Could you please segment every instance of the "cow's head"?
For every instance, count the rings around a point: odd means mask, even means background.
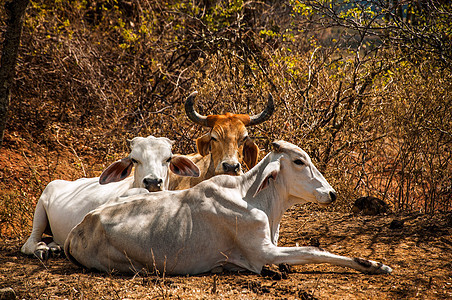
[[[213,115],[203,116],[196,112],[194,108],[194,99],[197,93],[196,91],[189,95],[185,103],[185,108],[187,116],[195,123],[203,126],[211,128],[210,132],[201,137],[196,140],[197,151],[203,156],[207,155],[211,153],[213,162],[215,166],[215,174],[241,175],[242,171],[240,162],[242,161],[250,168],[254,167],[258,161],[259,148],[251,139],[248,135],[246,127],[259,124],[269,119],[274,110],[273,98],[271,94],[269,96],[267,106],[260,114],[252,116],[245,114],[237,114],[227,113],[223,115]]]
[[[322,205],[328,205],[336,200],[336,192],[317,169],[306,152],[295,145],[284,141],[275,141],[273,145],[275,149],[271,154],[272,155],[271,162],[264,168],[261,182],[255,194],[256,195],[262,190],[269,186],[271,181],[279,181],[279,183],[287,192],[290,205],[297,203],[312,202]]]
[[[171,149],[173,141],[163,137],[158,138],[150,136],[146,138],[140,137],[133,138],[130,142],[131,152],[128,156],[110,165],[101,175],[99,179],[99,184],[105,184],[120,181],[129,176],[135,166],[133,187],[138,188],[146,188],[149,192],[167,190],[169,181],[168,176],[168,169],[177,175],[198,177],[200,172],[197,166],[188,158],[181,156],[173,155]]]

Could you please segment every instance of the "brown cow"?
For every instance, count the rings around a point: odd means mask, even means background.
[[[221,115],[213,115],[203,116],[194,110],[194,99],[197,94],[196,91],[189,95],[185,103],[185,110],[188,118],[197,124],[210,128],[210,132],[201,137],[196,140],[197,153],[187,155],[198,167],[201,172],[200,177],[196,178],[182,178],[171,175],[169,190],[177,190],[189,188],[194,186],[200,182],[220,174],[238,175],[242,174],[242,168],[240,162],[244,162],[248,168],[252,168],[257,164],[259,152],[259,148],[248,135],[246,127],[259,124],[269,119],[273,113],[274,109],[273,97],[270,93],[266,108],[260,113],[256,115],[250,116],[246,114],[236,114],[228,113]]]

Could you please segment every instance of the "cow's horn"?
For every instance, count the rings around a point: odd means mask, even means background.
[[[194,106],[194,99],[198,93],[199,92],[195,91],[190,94],[185,102],[185,109],[186,113],[190,120],[197,124],[208,127],[207,121],[207,117],[201,115],[195,111]]]
[[[260,113],[256,115],[250,117],[250,122],[247,126],[251,126],[259,124],[269,119],[273,113],[274,111],[274,104],[272,96],[270,92],[269,95],[267,105],[265,109]]]

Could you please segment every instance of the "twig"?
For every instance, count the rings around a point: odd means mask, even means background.
[[[322,275],[320,275],[317,280],[316,283],[315,287],[313,288],[311,292],[311,296],[314,298],[315,291],[317,290],[320,280],[322,277]]]
[[[57,131],[56,135],[56,139],[57,143],[61,145],[62,147],[71,149],[74,154],[79,161],[83,172],[83,176],[86,177],[87,175],[84,166],[83,162],[72,145],[69,147],[70,146],[66,146],[59,141],[59,132],[60,128],[58,128]]]

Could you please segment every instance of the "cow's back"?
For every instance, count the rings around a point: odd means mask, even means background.
[[[67,256],[86,267],[108,272],[115,270],[132,273],[143,268],[152,271],[156,268],[169,274],[195,274],[210,271],[213,267],[240,261],[239,255],[234,247],[234,242],[241,233],[238,229],[236,222],[242,219],[247,210],[246,203],[235,203],[227,200],[223,203],[217,202],[215,194],[219,188],[210,182],[205,182],[192,189],[181,191],[169,191],[128,197],[123,203],[101,207],[89,213],[81,223],[73,229],[66,240],[65,251]]]
[[[45,189],[41,198],[46,211],[53,238],[56,243],[63,245],[66,238],[72,228],[82,221],[84,216],[89,212],[110,200],[124,194],[130,187],[133,178],[129,178],[123,181],[102,185],[99,184],[99,178],[84,178],[74,181],[54,180]]]

